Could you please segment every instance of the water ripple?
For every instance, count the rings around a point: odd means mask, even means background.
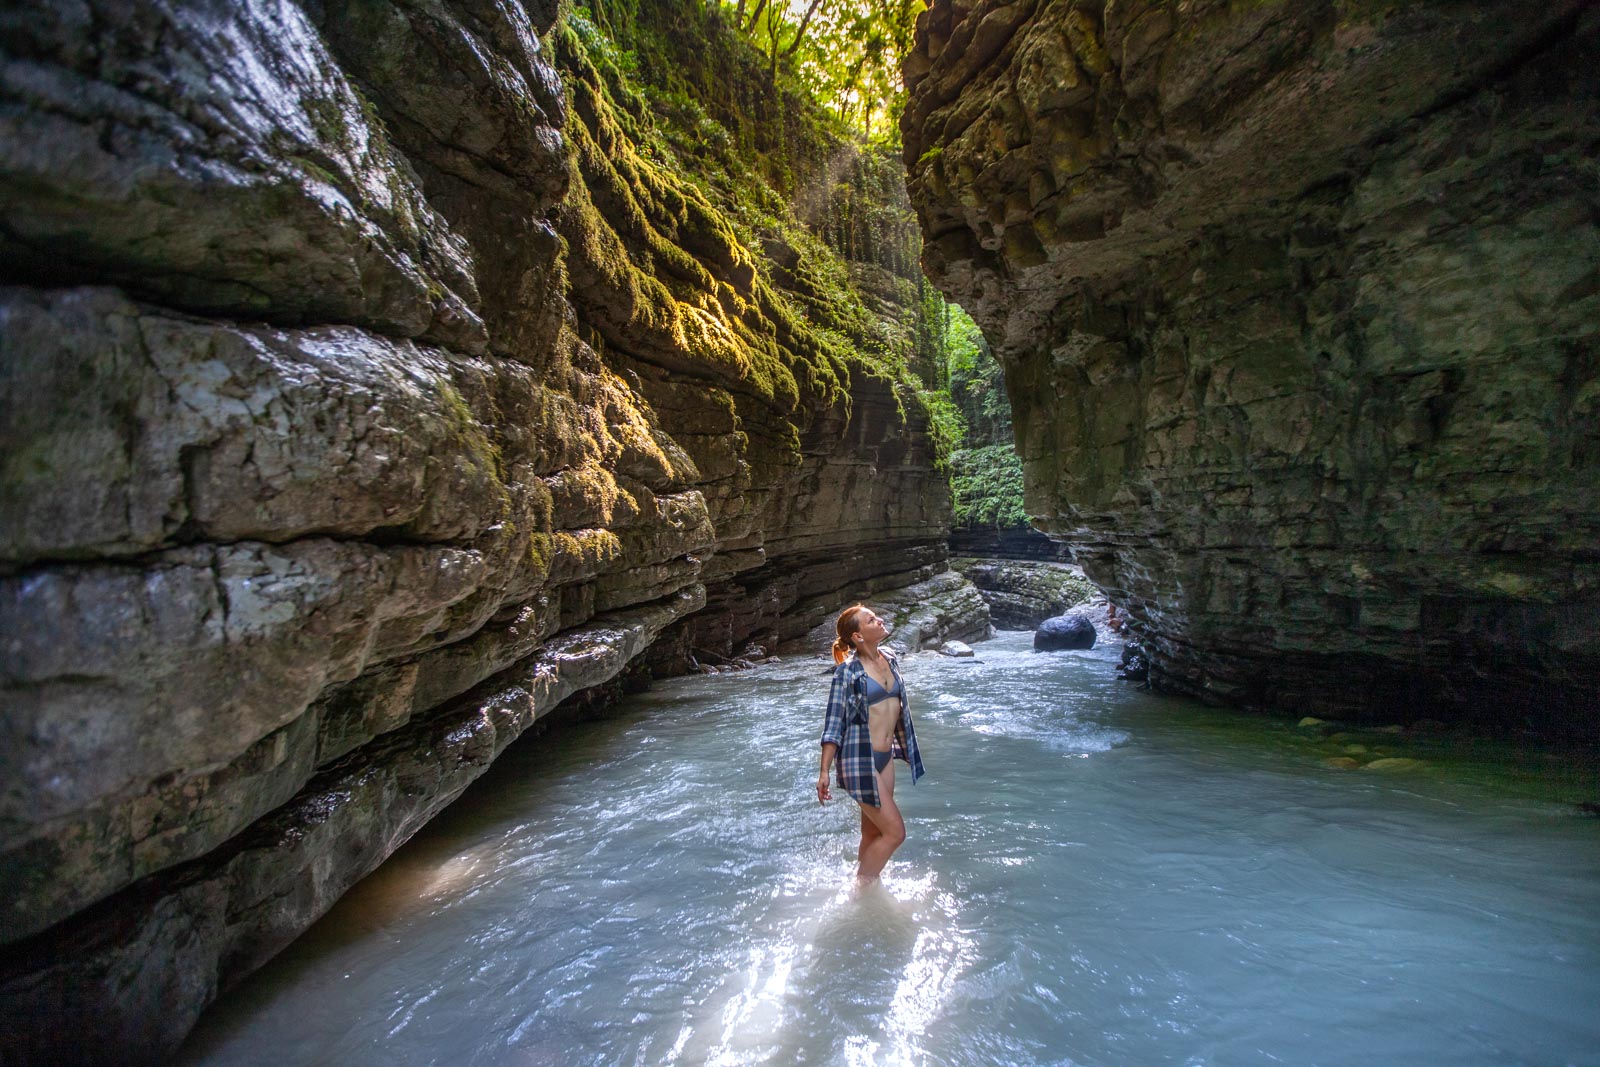
[[[911,835],[881,884],[856,892],[850,884],[859,814],[846,800],[819,808],[811,792],[827,666],[810,659],[660,685],[615,715],[517,745],[456,805],[335,907],[326,919],[205,1018],[185,1054],[191,1064],[916,1064],[1594,1063],[1600,1043],[1600,823],[1561,817],[1551,803],[1517,798],[1471,774],[1329,775],[1306,740],[1281,725],[1143,694],[1111,678],[1115,649],[1036,656],[1023,635],[1006,635],[969,660],[910,655],[904,665],[929,776],[896,789]]]

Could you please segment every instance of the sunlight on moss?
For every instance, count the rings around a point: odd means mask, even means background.
[[[770,87],[758,54],[707,10],[690,4],[667,12],[640,8],[632,18],[591,2],[574,7],[550,36],[571,104],[566,132],[574,148],[574,182],[564,210],[582,313],[608,346],[668,367],[700,366],[710,376],[785,413],[846,405],[853,375],[887,379],[906,428],[924,427],[940,465],[964,443],[964,414],[948,394],[948,307],[927,297],[931,288],[919,269],[920,241],[895,146],[859,142],[796,82]],[[674,468],[645,420],[601,448],[640,448],[667,471]],[[799,463],[800,435],[796,430],[775,440]]]

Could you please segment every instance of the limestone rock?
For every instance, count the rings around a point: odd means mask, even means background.
[[[951,560],[951,566],[978,587],[990,609],[995,625],[1009,629],[1029,629],[1088,600],[1096,590],[1073,565],[1027,560],[978,559],[957,556]]]
[[[927,644],[938,644],[954,639],[987,637],[989,632],[989,616],[987,607],[977,589],[956,572],[949,571],[922,582],[880,594],[872,601],[879,611],[892,620],[892,640],[901,647],[914,652]]]
[[[45,278],[100,277],[179,308],[292,322],[349,322],[408,337],[421,336],[475,350],[486,344],[469,250],[427,201],[407,168],[396,166],[393,146],[299,5],[285,0],[179,0],[131,5],[115,0],[48,6],[9,19],[6,52],[0,57],[1,141],[7,146],[0,174],[1,250],[12,267]]]
[[[0,532],[0,559],[17,562],[44,557],[129,556],[171,547],[181,539],[286,541],[298,537],[383,535],[417,541],[470,540],[507,515],[491,441],[467,400],[473,370],[498,371],[491,365],[460,365],[446,353],[348,328],[276,330],[197,322],[134,303],[111,289],[0,289],[1,402],[9,416],[0,434],[7,449],[2,506],[19,519]]]
[[[0,977],[0,1012],[7,1052],[24,1062],[77,1060],[93,1054],[121,1062],[144,1057],[141,1050],[174,1048],[218,990],[267,960],[325,912],[342,893],[376,866],[484,771],[503,748],[568,696],[608,680],[635,658],[666,625],[703,604],[703,591],[695,589],[663,603],[603,617],[562,637],[438,716],[411,724],[328,771],[299,795],[223,847],[201,858],[145,879],[120,907],[96,909],[86,921],[41,935],[12,950]],[[75,1025],[65,1025],[70,1011],[85,1011]]]
[[[1398,705],[1419,716],[1594,735],[1593,694],[1600,679],[1600,609],[1593,546],[1600,538],[1599,242],[1589,185],[1591,148],[1600,137],[1600,24],[1585,3],[1433,2],[1365,8],[1331,4],[1040,5],[936,0],[919,21],[902,133],[931,276],[980,323],[1005,368],[1029,509],[1131,620],[1152,657],[1152,684],[1212,701],[1370,721]]]
[[[830,648],[835,636],[834,621],[838,612],[853,602],[865,603],[891,623],[890,645],[903,652],[914,652],[953,640],[986,638],[989,634],[989,613],[977,589],[953,570],[919,575],[919,580],[906,584],[893,578],[876,583],[881,588],[855,588],[845,597],[801,603],[799,613],[803,618],[823,620],[788,642],[787,647],[793,651],[821,652]]]
[[[349,5],[263,0],[89,0],[0,11],[0,465],[0,687],[6,742],[0,749],[0,944],[0,1060],[161,1059],[211,997],[269,957],[452,798],[515,736],[570,695],[620,689],[622,677],[684,669],[690,648],[771,647],[806,630],[846,593],[932,584],[916,626],[937,637],[988,626],[981,600],[945,568],[949,499],[926,414],[915,394],[795,308],[827,309],[794,257],[767,268],[717,196],[664,158],[643,100],[547,6],[500,0],[385,0]],[[887,313],[915,257],[878,270],[875,301]]]
[[[950,548],[952,558],[969,558],[987,560],[1001,560],[1038,561],[1071,564],[1070,551],[1067,545],[1052,540],[1030,526],[1017,527],[958,527],[951,529]]]

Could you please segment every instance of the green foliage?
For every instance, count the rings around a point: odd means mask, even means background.
[[[571,11],[600,29],[617,53],[617,65],[668,121],[663,133],[692,155],[702,146],[721,156],[719,166],[732,159],[780,194],[780,204],[826,169],[850,133],[789,70],[793,62],[780,64],[780,77],[771,76],[768,59],[749,35],[734,30],[732,7],[700,0],[578,0]],[[700,145],[698,138],[707,137],[716,144]]]
[[[949,391],[972,432],[971,445],[1009,444],[1012,439],[1011,410],[1004,383],[1003,371],[976,324],[960,306],[945,304],[948,314],[945,338]]]
[[[951,460],[966,435],[966,427],[959,411],[947,392],[941,389],[919,389],[915,393],[928,415],[930,436],[934,439],[936,453],[945,466],[946,470],[951,470]]]
[[[1028,522],[1023,500],[1023,482],[1021,466],[1014,449],[1008,442],[978,448],[957,450],[951,454],[949,462],[955,521],[957,525],[1007,527],[1023,525]]]
[[[769,77],[775,81],[781,76],[797,79],[809,88],[809,93],[858,134],[870,140],[898,141],[898,118],[905,102],[899,69],[911,48],[916,17],[925,6],[922,0],[809,0],[792,5],[784,0],[740,0],[734,4],[723,1],[721,11],[766,58]]]

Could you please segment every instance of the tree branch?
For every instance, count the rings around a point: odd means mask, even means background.
[[[821,4],[822,0],[811,0],[796,33],[795,37],[783,55],[786,59],[796,53],[805,35],[810,22]]]

